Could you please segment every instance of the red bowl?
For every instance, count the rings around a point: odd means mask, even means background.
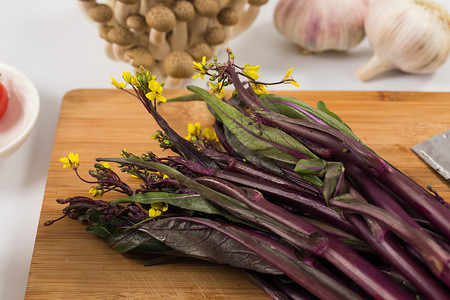
[[[4,114],[5,113],[8,106],[8,94],[6,89],[4,85],[0,82],[0,120]]]

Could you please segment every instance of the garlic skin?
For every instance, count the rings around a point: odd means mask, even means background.
[[[433,72],[447,60],[450,52],[450,15],[435,2],[420,0],[375,0],[370,3],[365,22],[365,31],[373,52],[373,57],[355,73],[361,81],[366,81],[383,72],[395,69],[414,74],[425,74]]]
[[[314,53],[328,51],[332,50],[337,51],[347,51],[360,43],[363,39],[365,35],[364,30],[364,17],[370,1],[368,0],[280,0],[274,11],[273,19],[276,29],[284,36],[291,41],[299,46],[302,53]]]

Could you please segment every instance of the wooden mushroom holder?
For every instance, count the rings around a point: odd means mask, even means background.
[[[204,55],[208,60],[212,58],[217,48],[248,28],[252,23],[258,12],[259,7],[269,0],[110,0],[99,3],[95,0],[77,0],[84,15],[92,21],[98,24],[99,36],[105,40],[105,50],[109,58],[126,62],[136,68],[141,65],[157,76],[160,81],[166,81],[166,87],[176,88],[180,86],[184,79],[190,78],[194,72],[192,65],[193,60],[199,62]],[[191,68],[186,67],[189,60]]]

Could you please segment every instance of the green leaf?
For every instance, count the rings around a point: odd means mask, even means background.
[[[211,108],[217,114],[221,121],[236,137],[239,141],[249,149],[265,156],[282,161],[295,164],[300,157],[316,157],[311,151],[293,137],[281,130],[261,124],[246,116],[232,106],[212,95],[204,89],[194,86],[188,86],[188,89],[204,99]]]
[[[94,234],[106,240],[107,239],[111,236],[115,229],[116,228],[107,228],[110,227],[102,224],[93,224],[86,227],[86,231],[90,233]]]
[[[236,237],[245,234],[242,230],[237,227],[222,223],[218,223],[208,219],[192,218],[166,218],[143,225],[140,229],[141,230],[161,241],[171,248],[176,250],[188,256],[197,258],[222,264],[227,264],[235,267],[248,269],[260,272],[272,274],[281,274],[280,270],[262,258],[249,247],[243,243]],[[229,227],[236,231],[234,232],[228,229]],[[255,236],[259,234],[254,232]],[[252,238],[247,235],[248,238]]]
[[[312,120],[316,117],[328,125],[354,138],[359,141],[360,139],[354,134],[349,126],[343,122],[341,118],[327,108],[323,101],[318,101],[316,108],[294,97],[279,96],[272,94],[267,94],[259,97],[262,104],[269,108],[275,112],[288,117],[306,120]]]
[[[345,124],[346,125],[343,121],[338,115],[331,111],[327,108],[325,102],[321,101],[318,101],[317,104],[317,108],[322,111],[324,112],[335,119],[341,123]]]
[[[275,159],[266,157],[256,152],[251,150],[246,147],[238,140],[234,134],[230,132],[231,131],[224,127],[226,138],[228,143],[233,149],[241,157],[252,164],[276,174],[285,177],[287,176],[285,172],[281,169],[280,165],[287,168],[291,164],[282,163]]]
[[[303,174],[314,175],[322,176],[325,174],[327,163],[325,160],[319,159],[303,159],[298,161],[294,169],[294,172],[298,173],[299,175]]]
[[[107,245],[111,247],[120,253],[130,252],[131,251],[135,253],[147,253],[145,254],[154,253],[160,253],[169,251],[173,250],[173,249],[149,235],[141,231],[135,230],[131,231],[124,228],[120,228],[112,235],[106,240]]]
[[[185,209],[192,210],[209,214],[226,215],[226,217],[229,217],[227,213],[213,205],[209,201],[205,199],[199,194],[182,194],[163,192],[146,192],[148,193],[137,194],[133,196],[126,198],[114,200],[110,201],[117,204],[122,203],[128,203],[133,202],[143,204],[149,204],[159,202],[164,202],[170,205],[176,206]]]
[[[196,101],[203,100],[197,96],[193,94],[186,94],[184,95],[167,99],[166,98],[166,102],[158,102],[158,105],[160,105],[164,103],[173,102],[179,102],[192,101]]]
[[[323,195],[326,201],[335,196],[340,194],[342,187],[344,179],[343,180],[344,172],[344,167],[342,163],[338,162],[328,162],[325,174],[324,182]]]

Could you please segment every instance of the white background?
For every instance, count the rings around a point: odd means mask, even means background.
[[[21,148],[0,165],[0,299],[23,299],[25,291],[37,226],[60,105],[65,93],[73,89],[100,88],[110,88],[110,76],[120,78],[123,71],[131,71],[127,64],[109,60],[103,52],[103,41],[98,36],[97,27],[79,11],[77,0],[40,0],[36,1],[2,1],[0,8],[0,61],[19,69],[32,80],[39,92],[41,101],[40,117],[32,134]],[[301,90],[336,90],[433,91],[450,92],[450,62],[446,62],[442,67],[432,74],[419,76],[393,71],[366,83],[359,82],[354,72],[371,57],[371,50],[367,39],[348,53],[330,53],[312,56],[301,56],[296,48],[278,33],[273,24],[273,13],[277,0],[269,0],[250,29],[227,44],[236,54],[238,63],[261,64],[260,76],[266,81],[275,81],[283,77],[287,69],[295,67],[294,76],[301,85]],[[450,0],[439,1],[449,11]],[[190,80],[186,83],[204,84],[200,81]],[[294,88],[290,86],[277,86],[277,89]],[[223,51],[219,50],[219,58],[224,58]]]

